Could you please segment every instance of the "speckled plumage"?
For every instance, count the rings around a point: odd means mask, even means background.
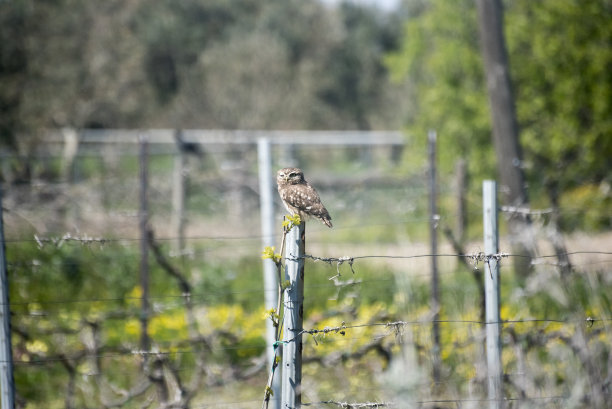
[[[309,216],[314,217],[320,220],[331,229],[332,225],[331,218],[325,206],[323,205],[317,192],[304,178],[303,172],[298,168],[285,168],[277,171],[277,177],[278,191],[285,207],[292,214],[299,214],[302,220],[306,220]]]

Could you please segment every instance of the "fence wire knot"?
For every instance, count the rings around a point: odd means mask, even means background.
[[[161,355],[168,354],[168,352],[164,352],[155,347],[154,347],[150,350],[130,350],[131,354],[136,355],[142,356],[155,355]]]
[[[308,406],[318,404],[322,404],[335,405],[341,408],[346,409],[374,408],[379,408],[383,407],[394,406],[394,403],[375,402],[353,403],[328,400],[329,401],[325,401],[314,403],[302,403],[303,406]]]
[[[493,259],[499,262],[502,258],[506,258],[510,256],[509,253],[505,253],[503,252],[491,254],[486,254],[483,252],[474,252],[465,256],[469,259],[475,264],[481,262],[487,262]]]
[[[594,324],[595,320],[595,319],[589,316],[584,320],[587,322],[588,328],[592,328]]]
[[[402,321],[397,321],[395,322],[390,322],[386,323],[386,327],[390,328],[391,330],[394,334],[397,340],[400,345],[402,343],[403,335],[403,330],[406,324],[406,322]]]
[[[86,234],[80,237],[78,236],[74,236],[69,232],[60,237],[54,237],[42,238],[35,234],[34,238],[39,248],[42,249],[46,243],[50,243],[54,245],[59,248],[66,242],[77,242],[84,245],[89,245],[94,243],[103,244],[107,243],[109,241],[108,239],[91,237]]]
[[[349,256],[337,257],[322,257],[305,254],[301,257],[304,259],[311,259],[315,261],[321,261],[331,265],[335,262],[337,270],[337,274],[329,279],[331,280],[341,276],[339,268],[343,263],[347,262],[350,267],[352,273],[354,274],[356,273],[353,266],[356,257]]]
[[[344,320],[340,326],[332,327],[327,326],[322,329],[316,329],[304,330],[300,333],[305,334],[310,334],[314,341],[316,346],[318,346],[317,335],[322,334],[326,335],[333,332],[334,333],[339,334],[343,336],[347,334],[345,331],[347,327]]]

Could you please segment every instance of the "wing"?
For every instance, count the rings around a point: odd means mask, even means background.
[[[302,184],[292,185],[290,189],[285,189],[282,195],[283,200],[290,206],[294,208],[302,215],[307,215],[315,217],[319,219],[328,226],[331,227],[331,218],[326,208],[322,203],[318,194],[313,187],[306,183],[307,184]]]
[[[283,199],[290,205],[298,210],[311,214],[314,212],[319,211],[321,207],[323,207],[319,196],[315,189],[307,184],[297,184],[292,186],[288,189],[285,189]]]

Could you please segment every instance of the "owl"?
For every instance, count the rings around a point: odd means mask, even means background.
[[[277,171],[277,179],[278,191],[285,207],[292,214],[298,214],[303,221],[310,216],[317,218],[330,228],[332,227],[331,217],[324,205],[323,205],[317,192],[304,178],[302,170],[295,168],[284,168]]]

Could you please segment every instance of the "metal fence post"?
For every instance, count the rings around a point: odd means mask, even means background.
[[[484,273],[485,287],[486,331],[486,350],[489,409],[499,409],[503,407],[501,350],[500,333],[500,309],[499,294],[500,290],[499,279],[499,266],[497,258],[493,256],[499,253],[498,235],[497,185],[495,181],[487,180],[483,182],[483,216],[485,263]]]
[[[294,226],[287,234],[285,255],[285,280],[287,280],[284,296],[284,317],[282,375],[282,409],[296,409],[301,407],[302,344],[303,308],[304,263],[305,239],[305,223],[301,222],[300,226]]]
[[[439,220],[437,205],[437,187],[436,164],[436,155],[437,135],[435,131],[431,130],[428,133],[429,188],[430,233],[431,247],[431,309],[433,314],[432,325],[433,351],[432,349],[432,372],[434,383],[440,382],[440,368],[441,364],[440,349],[440,333],[439,322],[440,312],[439,289],[439,280],[437,260],[437,231]]]
[[[0,400],[2,409],[11,409],[15,408],[12,348],[11,341],[11,333],[8,278],[7,271],[5,241],[4,236],[2,206],[2,190],[0,187],[0,288],[0,313],[2,321],[0,325],[0,386],[1,398]]]
[[[263,248],[274,246],[274,218],[272,173],[271,154],[271,144],[269,138],[260,138],[257,143],[258,151],[258,167],[260,202],[260,210]],[[263,259],[264,302],[266,311],[277,308],[277,291],[278,285],[276,275],[276,265],[272,259]],[[276,355],[274,349],[276,341],[276,329],[271,319],[266,321],[266,337],[268,370],[271,371]],[[276,409],[280,409],[280,376],[274,376],[271,388],[273,393],[272,398]]]
[[[148,207],[148,136],[142,133],[139,137],[139,177],[140,181],[139,200],[140,204],[139,211],[140,247],[140,284],[142,293],[141,298],[141,314],[140,318],[141,326],[141,333],[140,346],[143,351],[148,351],[150,348],[150,340],[148,330],[150,310],[149,299],[149,275],[148,252],[148,224],[149,220]],[[146,354],[143,358],[147,359]]]
[[[176,241],[173,241],[173,248],[176,254],[182,257],[185,249],[185,201],[186,165],[187,155],[183,147],[181,146],[182,130],[176,130],[175,136],[177,148],[177,152],[174,157],[174,164],[172,180],[172,208],[171,221],[172,231],[176,236]]]

